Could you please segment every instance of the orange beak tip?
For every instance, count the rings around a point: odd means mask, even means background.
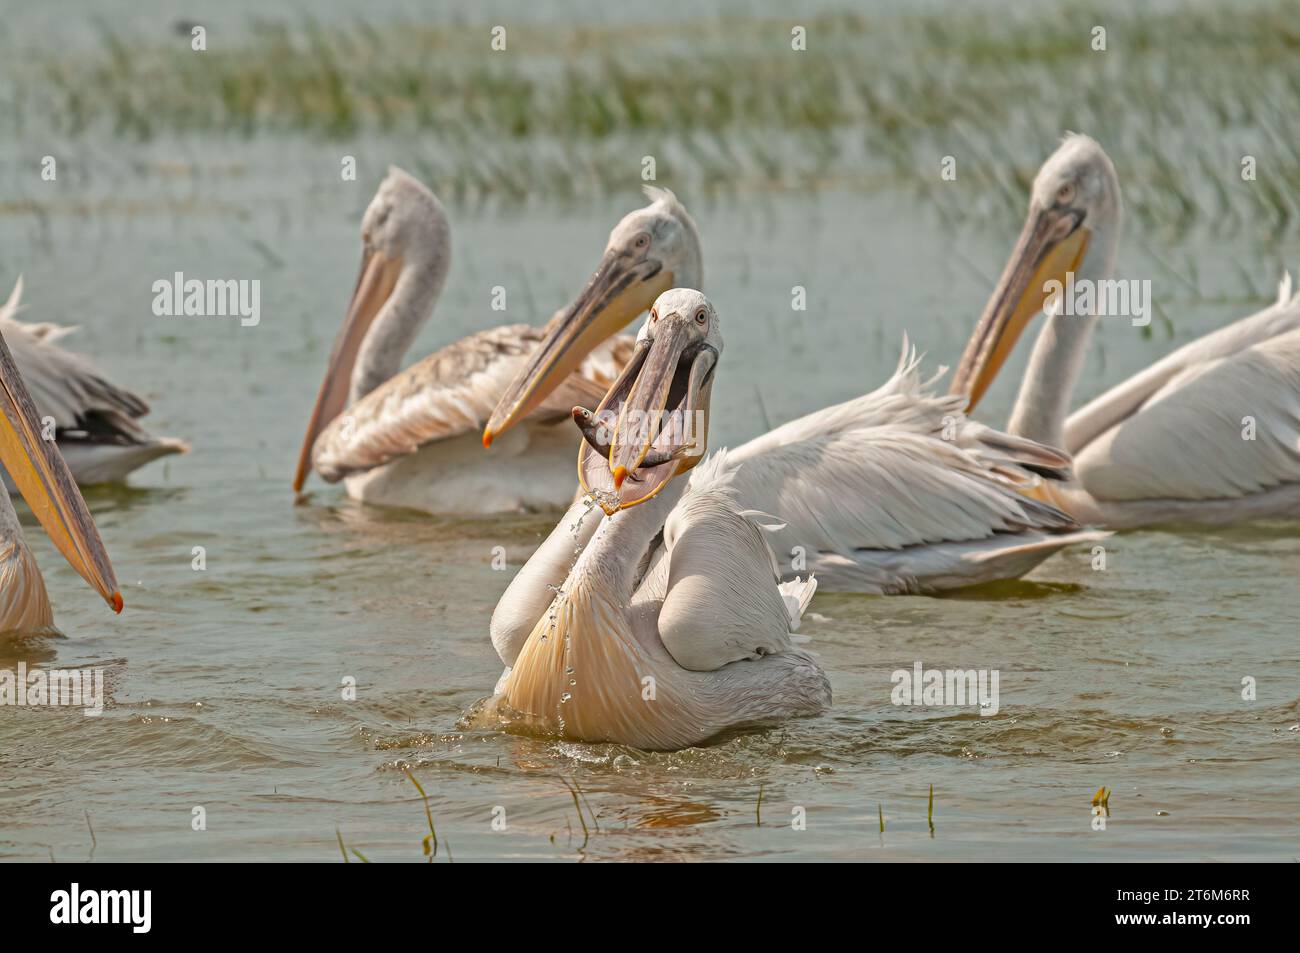
[[[619,466],[614,468],[613,473],[613,479],[616,490],[620,488],[628,475],[626,467]]]
[[[116,615],[122,612],[124,605],[123,599],[120,591],[114,591],[111,596],[111,605]]]
[[[490,449],[494,435],[490,429],[485,429],[485,430],[482,436],[482,444],[485,449]]]

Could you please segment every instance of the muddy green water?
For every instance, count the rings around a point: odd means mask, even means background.
[[[406,162],[410,144],[365,143],[357,183],[336,181],[339,148],[293,140],[167,140],[121,150],[110,140],[63,144],[93,167],[46,195],[30,169],[43,144],[8,144],[2,181],[9,192],[36,204],[0,214],[0,285],[25,274],[29,318],[82,325],[69,343],[152,400],[151,430],[192,440],[194,452],[141,470],[126,489],[90,491],[89,499],[121,580],[128,610],[114,618],[32,528],[64,637],[0,645],[0,665],[103,666],[112,695],[104,715],[0,707],[0,859],[339,860],[338,835],[374,861],[420,860],[426,816],[406,768],[423,784],[446,859],[1290,860],[1299,855],[1295,782],[1300,756],[1300,651],[1295,640],[1300,537],[1293,522],[1213,532],[1155,531],[1114,537],[1100,573],[1083,550],[1056,556],[1026,579],[942,599],[818,596],[804,630],[833,681],[834,708],[824,716],[670,755],[525,738],[460,726],[501,672],[486,631],[496,597],[554,521],[541,514],[458,521],[362,507],[316,480],[309,505],[294,506],[288,485],[306,416],[356,273],[358,219],[387,161]],[[713,445],[735,444],[780,421],[875,386],[893,369],[904,329],[929,352],[931,364],[953,363],[1014,238],[1013,228],[946,225],[901,189],[884,195],[829,191],[691,204],[704,235],[706,287],[721,312],[727,349],[715,392]],[[454,266],[444,297],[411,356],[497,321],[543,320],[585,280],[615,219],[638,201],[632,182],[621,201],[503,210],[453,208]],[[1127,235],[1121,256],[1124,275],[1149,278],[1165,315],[1148,338],[1122,323],[1102,324],[1080,394],[1088,397],[1194,336],[1262,306],[1281,259],[1300,263],[1299,247]],[[261,324],[243,329],[234,318],[162,318],[151,313],[152,281],[175,273],[261,280]],[[919,660],[927,667],[1000,670],[1000,712],[892,706],[890,674]],[[983,407],[987,420],[1004,423],[1025,348]],[[1090,798],[1101,785],[1113,790],[1106,830],[1093,830]],[[566,779],[579,786],[596,818],[585,841]],[[505,316],[488,308],[496,284],[509,289]],[[807,287],[808,311],[790,311],[792,286]],[[494,546],[506,547],[509,572],[492,570]],[[206,548],[206,571],[191,568],[194,546]],[[1257,680],[1257,699],[1242,700],[1244,677]],[[342,699],[343,678],[356,679],[356,701]],[[206,831],[192,830],[194,808],[205,809]]]

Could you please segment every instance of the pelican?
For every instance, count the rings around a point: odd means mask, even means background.
[[[685,480],[703,450],[713,375],[723,347],[716,310],[698,290],[674,289],[661,294],[639,338],[636,355],[599,405],[616,420],[610,445],[602,444],[591,427],[577,457],[582,483],[608,516],[587,505],[576,526],[563,519],[545,545],[573,555],[575,543],[582,549],[556,592],[542,584],[546,599],[521,642],[497,647],[507,668],[488,709],[515,728],[590,742],[610,742],[650,750],[673,750],[702,743],[729,729],[773,723],[826,710],[832,699],[828,680],[812,656],[794,648],[793,632],[817,585],[812,578],[781,584],[765,527],[770,518],[743,507],[719,456],[702,464]],[[653,438],[635,420],[672,418]],[[574,408],[580,427],[591,412]]]
[[[1066,417],[1098,315],[1073,316],[1062,312],[1052,281],[1100,284],[1114,272],[1122,213],[1119,182],[1111,161],[1096,140],[1072,133],[1040,169],[1032,188],[1027,221],[1011,257],[966,348],[953,383],[953,393],[969,396],[968,411],[979,401],[1030,320],[1046,308],[1047,317],[1032,352],[1008,426],[1014,436],[1066,447],[1074,456],[1074,481],[1064,484],[1043,483],[1043,496],[1082,520],[1116,529],[1166,522],[1217,524],[1296,513],[1300,502],[1300,296],[1292,295],[1289,276],[1284,275],[1277,304],[1181,347]]]
[[[117,613],[122,610],[122,599],[106,552],[91,515],[54,441],[42,438],[42,423],[5,340],[4,331],[0,331],[0,442],[0,462],[64,557]],[[27,544],[8,494],[0,494],[0,633],[49,631],[53,625],[53,617],[44,581]]]
[[[68,467],[79,485],[120,482],[132,471],[157,458],[189,450],[185,441],[148,434],[136,421],[150,410],[143,398],[109,382],[84,358],[63,348],[57,342],[77,329],[49,323],[21,323],[14,318],[21,309],[23,281],[20,275],[6,304],[0,308],[0,332],[4,335],[42,416],[54,418],[54,434]],[[5,485],[10,493],[16,492],[12,479],[6,478]]]
[[[772,535],[772,548],[790,561],[785,575],[813,571],[822,589],[877,594],[930,592],[1020,576],[1066,545],[1103,538],[1056,508],[1025,494],[1041,482],[1041,475],[1060,476],[1069,470],[1068,456],[1033,441],[1014,438],[965,418],[962,398],[934,393],[935,378],[922,379],[919,358],[906,342],[895,375],[876,391],[791,421],[723,455],[717,468],[730,472],[730,485],[746,508],[781,514],[784,525]],[[548,389],[600,339],[573,314],[556,321],[528,365],[507,390],[488,423],[489,437],[506,433],[533,404],[548,398]],[[520,589],[498,607],[493,626],[502,642],[514,642],[532,627],[547,585],[560,583],[566,564],[563,544],[550,553],[546,544],[519,575]],[[577,519],[585,503],[578,500],[566,521]],[[632,470],[627,460],[613,464]]]
[[[495,327],[451,343],[399,373],[402,357],[433,309],[450,266],[450,229],[442,205],[422,183],[393,167],[364,214],[362,271],[309,422],[294,481],[294,492],[300,492],[311,466],[330,483],[344,478],[350,498],[438,513],[479,513],[565,507],[575,492],[569,412],[574,404],[598,401],[628,359],[632,341],[624,336],[605,340],[649,307],[657,294],[677,283],[699,283],[701,272],[695,224],[670,191],[646,188],[650,204],[625,216],[614,229],[594,275],[570,305],[551,320],[567,327],[582,326],[568,353],[549,353],[551,372],[544,380],[549,399],[507,391],[508,382],[537,362],[531,354],[547,332],[525,324]],[[488,415],[501,400],[516,408],[515,427],[506,439],[496,440]]]

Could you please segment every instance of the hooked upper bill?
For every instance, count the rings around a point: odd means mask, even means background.
[[[122,612],[123,602],[108,555],[82,495],[54,440],[45,438],[41,420],[6,343],[0,335],[0,461],[53,542],[68,562],[105,600],[117,612]]]
[[[1087,251],[1091,231],[1084,225],[1084,211],[1065,204],[1032,209],[1009,260],[966,347],[953,380],[951,392],[968,397],[967,412],[973,411],[1011,353],[1028,323],[1048,305],[1053,293],[1049,289],[1063,287],[1068,274],[1077,271]]]
[[[713,376],[722,346],[715,312],[701,293],[686,289],[674,289],[660,295],[638,339],[634,355],[594,412],[576,406],[572,413],[584,440],[579,452],[578,471],[582,489],[593,496],[608,515],[644,502],[658,494],[673,478],[691,469],[705,453]]]
[[[621,330],[646,308],[656,295],[671,286],[673,276],[654,258],[638,258],[625,251],[612,249],[607,251],[584,289],[567,308],[553,319],[542,342],[499,400],[484,430],[483,443],[488,447],[493,439],[526,417],[575,370],[598,345]]]
[[[658,296],[678,283],[698,283],[700,271],[698,235],[693,221],[676,197],[666,190],[647,188],[652,204],[627,214],[611,232],[606,249],[590,280],[570,305],[554,317],[547,327],[544,339],[500,397],[483,431],[483,445],[490,446],[493,440],[528,417],[568,377],[597,346],[623,329],[651,306]]]

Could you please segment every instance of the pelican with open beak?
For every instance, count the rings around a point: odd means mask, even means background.
[[[395,168],[381,186],[363,219],[363,266],[309,420],[292,485],[300,492],[312,468],[330,482],[345,479],[349,495],[355,499],[434,512],[463,514],[554,508],[573,500],[574,488],[569,410],[575,403],[597,403],[632,353],[632,340],[615,334],[648,308],[674,280],[699,280],[699,240],[689,214],[669,191],[647,190],[651,203],[626,215],[614,229],[595,272],[580,293],[544,329],[516,323],[479,332],[448,345],[400,372],[401,358],[432,311],[450,266],[450,229],[443,207],[421,182]],[[525,377],[534,381],[525,388],[514,384]]]
[[[489,710],[517,730],[666,751],[702,743],[729,729],[770,724],[823,711],[830,705],[830,683],[813,657],[795,647],[794,631],[817,586],[810,577],[781,583],[768,537],[768,518],[742,506],[726,469],[708,462],[685,477],[696,461],[678,453],[693,442],[702,450],[706,436],[708,392],[722,348],[717,313],[700,291],[673,288],[660,296],[638,340],[637,357],[600,403],[612,420],[607,429],[595,425],[577,408],[574,416],[583,432],[582,473],[608,516],[591,509],[574,524],[566,517],[546,545],[562,539],[572,565],[533,620],[523,644],[514,649]],[[648,421],[703,411],[695,433],[672,420],[643,426],[639,413]],[[575,532],[587,542],[575,563],[572,559]]]
[[[701,303],[683,313],[682,296],[666,293],[660,297],[639,335],[631,360],[594,413],[578,406],[573,409],[574,420],[585,438],[579,452],[579,481],[584,492],[591,494],[608,514],[645,502],[660,492],[669,481],[693,468],[705,453],[713,379],[721,342],[710,338],[710,310]]]
[[[760,435],[726,454],[736,489],[747,508],[781,514],[785,523],[774,538],[775,551],[793,556],[781,572],[786,579],[812,569],[825,590],[887,594],[938,591],[1020,576],[1065,546],[1098,538],[1056,507],[1025,495],[1047,475],[1069,471],[1069,458],[1051,447],[1014,438],[965,418],[966,396],[937,394],[920,371],[920,360],[906,341],[895,375],[873,392],[813,412]],[[674,476],[691,468],[703,452],[714,354],[688,331],[698,316],[657,312],[644,327],[627,369],[594,412],[580,402],[574,414],[585,440],[580,463],[581,483],[607,513],[654,497]],[[562,316],[542,347],[511,385],[488,430],[500,440],[513,421],[510,408],[550,398],[558,371],[578,360],[607,327],[585,324],[575,312]],[[562,583],[572,546],[570,541],[542,549],[499,603],[493,622],[493,639],[504,656],[510,656],[549,602],[546,586]],[[1053,214],[1031,229],[1025,243],[1038,246],[1071,228],[1071,216]],[[1063,250],[1034,255],[1038,270],[1051,271]],[[584,504],[579,501],[560,525],[571,525]],[[1070,248],[1087,233],[1069,236]]]
[[[83,498],[53,439],[45,439],[41,420],[4,339],[0,338],[0,462],[53,542],[74,569],[103,597],[116,613],[122,610],[122,598],[105,548]],[[52,614],[43,580],[28,547],[7,493],[0,493],[0,632],[44,630],[52,627]]]

